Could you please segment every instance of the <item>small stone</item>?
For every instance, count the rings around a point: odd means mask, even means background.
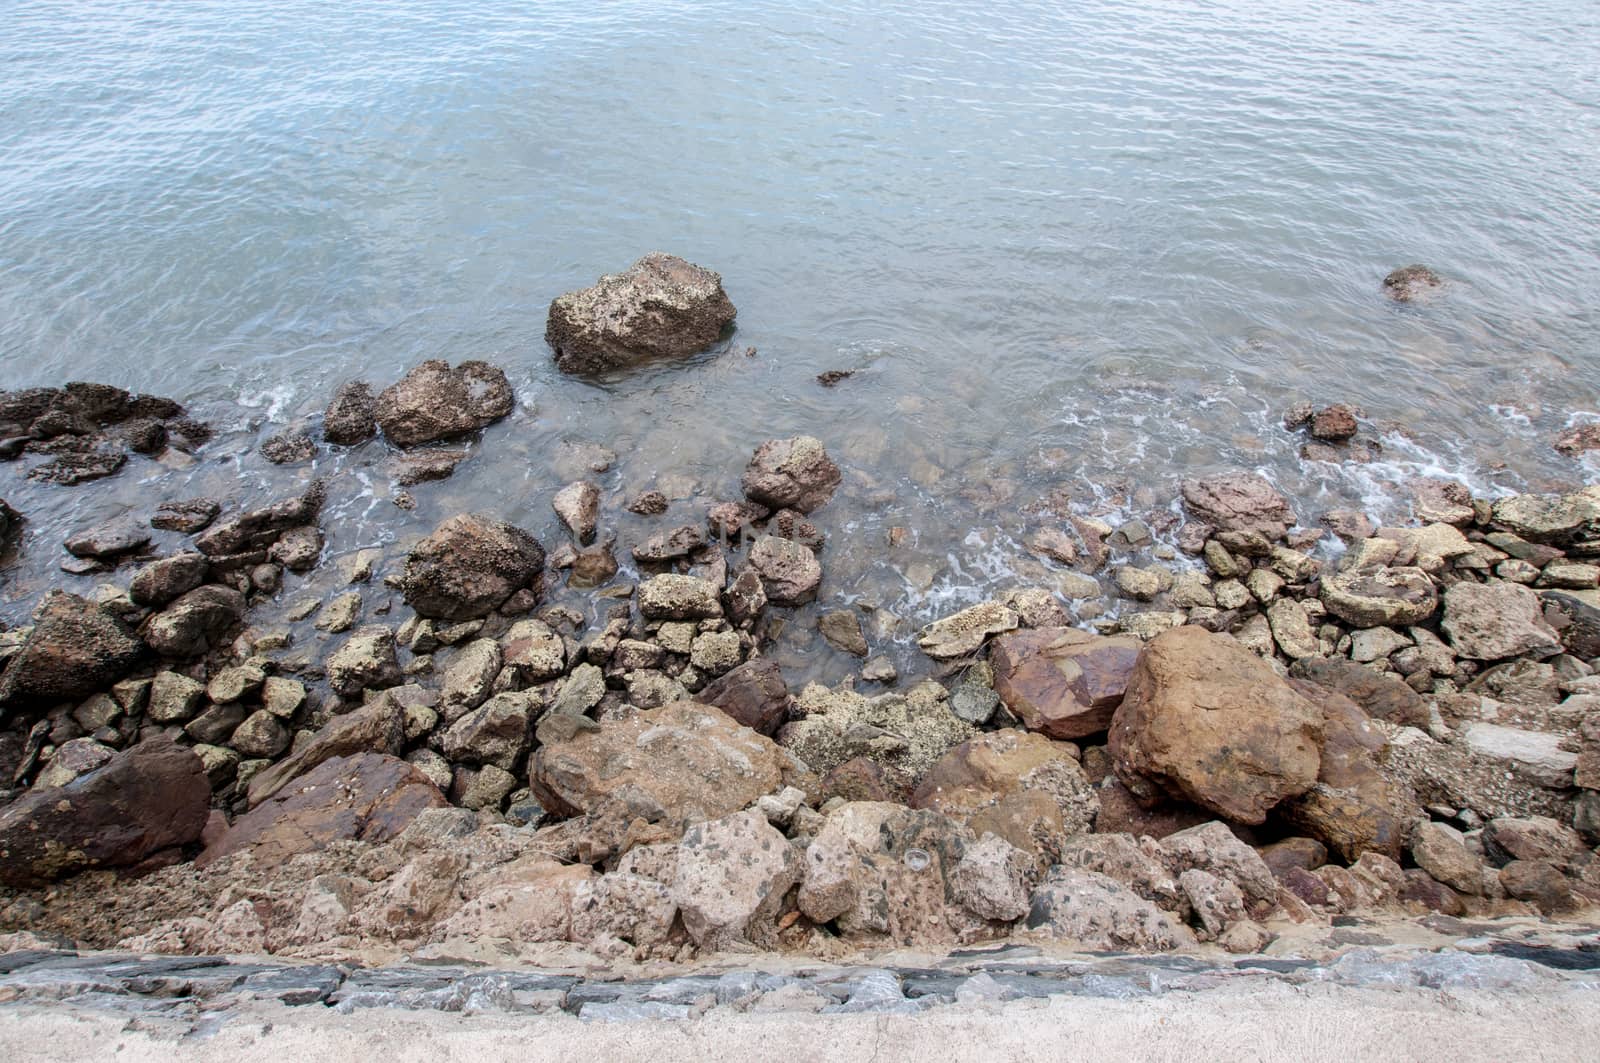
[[[251,714],[234,730],[229,743],[235,750],[247,757],[274,757],[288,749],[290,744],[290,734],[273,714],[263,709]]]
[[[355,590],[337,596],[324,606],[314,625],[317,629],[331,633],[342,633],[350,629],[360,617],[362,602],[361,594]]]
[[[869,654],[869,647],[861,626],[859,615],[854,610],[835,610],[825,614],[818,620],[818,629],[828,643],[836,649],[863,658]]]
[[[669,506],[669,501],[662,492],[654,490],[648,490],[635,497],[626,507],[629,512],[644,516],[655,516],[666,512]]]
[[[701,634],[693,640],[689,661],[693,667],[708,675],[720,675],[738,665],[741,660],[742,644],[738,633],[730,631]]]
[[[311,461],[315,456],[316,450],[314,441],[303,433],[282,433],[265,439],[260,446],[260,454],[270,463],[280,465],[296,464]]]
[[[265,671],[258,665],[248,664],[224,668],[212,677],[206,688],[207,696],[215,703],[224,704],[243,700],[260,689],[266,678]]]
[[[597,530],[600,495],[599,486],[590,481],[576,481],[562,488],[554,498],[552,504],[555,511],[572,536],[581,544],[591,543],[595,538]]]
[[[182,674],[170,671],[157,672],[152,681],[147,712],[152,722],[163,724],[184,722],[192,718],[205,698],[206,686]]]
[[[296,680],[280,677],[267,677],[262,686],[261,698],[264,710],[281,719],[291,719],[305,702],[307,694],[304,685]]]

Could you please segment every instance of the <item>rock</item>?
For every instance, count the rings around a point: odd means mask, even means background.
[[[590,481],[576,481],[562,488],[553,499],[552,506],[573,537],[581,544],[591,543],[595,539],[598,523],[600,492],[598,485]]]
[[[1585,422],[1570,427],[1561,432],[1553,442],[1552,447],[1558,452],[1569,457],[1574,457],[1591,450],[1600,449],[1600,423],[1592,422]]]
[[[577,552],[571,564],[568,582],[569,588],[580,589],[602,586],[618,573],[618,565],[614,555],[612,544],[609,540],[596,546]]]
[[[1569,883],[1557,868],[1543,861],[1531,860],[1514,860],[1503,867],[1499,874],[1499,881],[1508,896],[1531,903],[1544,915],[1550,915],[1579,907]]]
[[[868,657],[869,649],[857,612],[846,608],[825,613],[818,621],[818,630],[826,641],[837,650],[863,658]]]
[[[949,877],[949,893],[951,899],[982,919],[1010,922],[1024,917],[1031,909],[1031,895],[1039,875],[1039,863],[1035,857],[993,834],[986,834],[967,848]]]
[[[1479,660],[1497,660],[1518,656],[1546,657],[1563,651],[1562,642],[1542,616],[1539,596],[1532,590],[1518,584],[1499,581],[1483,584],[1463,581],[1450,587],[1444,595],[1444,614],[1440,625],[1458,656]]]
[[[365,381],[355,380],[341,385],[325,410],[323,422],[323,438],[330,444],[352,446],[368,440],[376,433],[375,400],[370,387]]]
[[[269,549],[268,558],[293,572],[302,573],[312,570],[319,560],[324,543],[321,531],[311,525],[287,529]]]
[[[1179,885],[1204,932],[1205,937],[1214,940],[1229,927],[1248,918],[1243,897],[1237,886],[1201,869],[1187,869],[1178,876]]]
[[[209,572],[209,561],[204,555],[194,552],[184,552],[147,564],[136,573],[129,586],[129,596],[135,604],[152,608],[159,608],[203,584]]]
[[[621,273],[603,275],[593,286],[562,294],[550,304],[545,339],[553,350],[557,368],[566,373],[589,374],[626,367],[650,358],[684,358],[714,343],[737,313],[724,291],[719,274],[662,252],[651,252]]]
[[[503,663],[499,644],[494,639],[480,638],[455,651],[450,657],[442,675],[440,685],[441,708],[447,720],[453,721],[466,712],[482,704],[489,695]]]
[[[507,771],[512,771],[528,746],[532,731],[533,703],[527,694],[507,692],[496,695],[481,706],[460,717],[444,735],[442,746],[443,753],[454,761],[480,765],[492,765]]]
[[[1089,830],[1100,807],[1096,794],[1076,760],[1061,745],[1035,734],[1009,729],[975,736],[950,751],[922,775],[910,800],[911,807],[936,811],[970,828],[975,835],[993,833],[1017,848],[1055,861],[1070,839]]]
[[[786,838],[758,811],[747,811],[691,826],[679,845],[671,893],[690,938],[703,950],[726,951],[757,947],[771,949],[777,946],[776,922],[788,891],[801,880],[802,860]]]
[[[1540,587],[1569,589],[1594,590],[1600,583],[1600,569],[1593,565],[1559,560],[1548,563],[1541,573],[1538,581]]]
[[[643,516],[655,516],[666,512],[669,507],[669,501],[663,492],[655,490],[649,490],[641,493],[626,505],[627,511]]]
[[[406,601],[420,616],[458,622],[487,616],[518,591],[528,587],[538,592],[538,581],[545,564],[545,551],[531,535],[509,524],[482,515],[464,514],[448,518],[409,553],[400,585]]]
[[[635,560],[655,564],[663,563],[687,557],[707,545],[706,533],[698,525],[684,525],[667,532],[652,536],[643,544],[633,547],[631,553]]]
[[[1333,442],[1343,442],[1353,437],[1357,432],[1356,410],[1347,404],[1339,403],[1325,408],[1317,412],[1312,419],[1310,429],[1311,435],[1317,439]]]
[[[651,620],[694,620],[720,618],[723,612],[718,589],[715,585],[693,577],[669,573],[651,577],[638,588],[638,603],[641,615]]]
[[[1292,676],[1310,681],[1343,695],[1361,707],[1369,716],[1403,726],[1427,728],[1429,720],[1428,706],[1415,691],[1393,675],[1378,672],[1371,668],[1338,658],[1307,658],[1296,661],[1289,669]]]
[[[1267,617],[1273,638],[1284,655],[1294,660],[1315,656],[1321,653],[1320,644],[1312,628],[1304,606],[1294,599],[1284,598],[1274,601],[1267,609]]]
[[[1000,602],[988,601],[968,608],[928,625],[918,634],[918,643],[925,654],[937,660],[948,660],[975,654],[989,637],[1018,629],[1021,620],[1014,611]]]
[[[815,788],[815,779],[802,783],[808,773],[786,751],[712,707],[687,702],[678,703],[603,722],[598,731],[587,731],[537,750],[530,768],[532,789],[544,807],[556,813],[577,814],[617,802],[630,814],[655,822],[690,824],[721,817],[746,808],[758,798],[793,782],[802,789]]]
[[[1155,838],[1137,837],[1127,833],[1097,833],[1079,835],[1068,842],[1059,857],[1060,864],[1105,875],[1130,888],[1141,897],[1162,909],[1181,914],[1187,910],[1188,901],[1176,878],[1166,867],[1167,857]]]
[[[693,641],[690,654],[690,665],[704,676],[720,676],[740,663],[742,659],[743,647],[740,635],[732,630],[700,634]]]
[[[229,740],[229,745],[244,756],[269,758],[278,756],[290,747],[291,735],[273,714],[263,709],[248,715],[233,732]]]
[[[561,682],[552,697],[548,713],[552,716],[583,716],[598,705],[606,695],[606,686],[603,674],[596,665],[584,663],[576,666],[565,680]]]
[[[1412,639],[1387,627],[1377,627],[1351,631],[1350,658],[1357,663],[1368,663],[1389,658],[1396,651],[1413,645]]]
[[[1190,869],[1204,870],[1238,887],[1252,915],[1259,917],[1269,913],[1277,903],[1278,884],[1270,869],[1255,850],[1241,840],[1222,822],[1213,821],[1166,836],[1159,844],[1167,868],[1174,876]]]
[[[1410,483],[1415,515],[1419,521],[1426,523],[1436,522],[1459,526],[1470,524],[1475,518],[1470,489],[1457,482],[1436,478],[1421,478]]]
[[[192,534],[203,530],[213,522],[220,513],[221,507],[217,501],[207,498],[193,499],[161,503],[156,512],[150,519],[150,524],[154,528]]]
[[[1512,861],[1542,861],[1563,869],[1584,858],[1585,846],[1580,835],[1566,825],[1548,817],[1508,817],[1493,818],[1483,827],[1482,842],[1486,857],[1498,867]]]
[[[1544,495],[1525,495],[1503,498],[1494,503],[1491,513],[1494,523],[1533,543],[1562,547],[1600,536],[1600,485],[1591,485],[1578,492],[1562,496]]]
[[[1525,780],[1554,789],[1564,789],[1572,786],[1578,755],[1561,748],[1561,736],[1554,734],[1527,730],[1477,721],[1468,726],[1462,735],[1462,741],[1475,755],[1504,764]]]
[[[862,667],[861,676],[865,681],[893,685],[899,678],[898,671],[887,656],[879,655],[866,662]]]
[[[566,653],[564,640],[549,625],[539,620],[524,620],[516,623],[501,638],[502,662],[505,667],[514,669],[520,678],[527,683],[538,683],[557,677],[565,671]]]
[[[1468,849],[1460,832],[1444,824],[1424,822],[1417,826],[1411,844],[1411,853],[1416,864],[1436,880],[1461,893],[1479,896],[1483,891],[1485,864],[1480,855]]]
[[[160,724],[181,723],[193,718],[205,697],[205,686],[188,677],[172,671],[160,671],[153,677],[146,713],[151,721]]]
[[[993,672],[988,663],[981,660],[965,671],[961,679],[950,691],[948,703],[951,712],[959,718],[975,725],[981,726],[990,720],[1000,705],[1000,699],[993,687]]]
[[[822,578],[822,569],[813,552],[801,544],[771,535],[762,535],[752,546],[748,559],[750,568],[758,575],[768,601],[779,606],[798,606],[814,600]]]
[[[1121,594],[1125,597],[1141,601],[1150,601],[1173,586],[1173,577],[1170,570],[1157,566],[1142,568],[1123,566],[1116,570],[1114,580]]]
[[[1438,605],[1437,591],[1426,573],[1415,567],[1387,567],[1365,568],[1350,567],[1322,580],[1320,598],[1330,613],[1356,627],[1403,626],[1422,622],[1431,617]]]
[[[108,477],[120,471],[127,461],[127,455],[120,451],[96,450],[97,451],[63,453],[29,470],[26,478],[39,482],[63,486],[72,486]]]
[[[1108,729],[1144,643],[1132,636],[1094,636],[1072,628],[1055,627],[1015,632],[995,639],[990,652],[996,691],[1004,705],[1030,729],[1058,739],[1079,739]]]
[[[767,597],[759,574],[747,566],[737,574],[728,587],[724,596],[728,620],[738,628],[747,628],[755,623],[767,605]]]
[[[77,738],[63,743],[58,747],[46,766],[34,780],[33,789],[40,790],[61,787],[105,764],[115,756],[116,751],[89,738]]]
[[[131,866],[158,852],[193,843],[199,838],[209,815],[211,788],[199,756],[162,736],[142,742],[60,788],[35,789],[22,795],[0,810],[0,885],[17,888],[38,886],[86,869]]]
[[[75,557],[112,561],[122,556],[144,550],[149,545],[151,538],[147,530],[127,517],[107,521],[68,537],[64,543],[66,550]]]
[[[1281,538],[1297,519],[1289,502],[1257,473],[1231,472],[1201,479],[1184,480],[1181,490],[1185,506],[1194,518],[1222,531],[1255,532],[1272,541]]]
[[[281,720],[291,719],[306,702],[306,690],[303,684],[295,680],[279,677],[269,677],[264,680],[261,697],[263,708],[270,713]]]
[[[244,720],[248,713],[242,704],[231,703],[223,705],[212,705],[185,726],[183,731],[198,743],[217,745],[227,742],[232,733]]]
[[[766,441],[757,448],[742,477],[742,487],[749,500],[774,510],[792,509],[806,515],[825,504],[832,496],[842,478],[839,468],[829,457],[821,442],[811,436],[800,436],[789,439]]]
[[[1151,640],[1137,663],[1110,730],[1109,748],[1118,777],[1137,795],[1147,800],[1165,793],[1187,800],[1241,823],[1260,824],[1275,804],[1306,791],[1317,779],[1323,723],[1317,706],[1293,690],[1265,663],[1230,638],[1182,626]]]
[[[399,754],[405,744],[404,709],[391,695],[383,694],[347,715],[334,717],[309,740],[302,743],[287,757],[256,775],[249,783],[248,796],[251,806],[258,805],[279,790],[284,784],[332,759],[370,753]]]
[[[1101,780],[1096,792],[1100,801],[1100,811],[1095,820],[1095,831],[1102,833],[1127,833],[1159,839],[1182,830],[1210,821],[1212,813],[1189,804],[1159,800],[1147,806],[1141,803],[1113,774]]]
[[[727,672],[703,688],[698,695],[698,701],[721,710],[734,720],[765,735],[772,735],[786,721],[790,699],[789,691],[777,661],[768,657],[750,661]]]
[[[948,881],[972,839],[970,834],[936,813],[910,810],[895,804],[858,802],[836,807],[805,852],[805,876],[797,897],[800,912],[816,923],[834,922],[846,940],[885,937],[900,944],[954,942],[970,918],[951,905]]]
[[[739,539],[748,527],[769,517],[772,511],[766,506],[747,501],[743,502],[721,502],[710,507],[708,511],[708,525],[711,535],[715,538],[731,542]]]
[[[1565,592],[1548,590],[1540,593],[1539,597],[1544,607],[1544,618],[1557,632],[1567,652],[1586,659],[1600,656],[1600,595],[1593,592]]]
[[[1424,265],[1413,264],[1394,269],[1383,278],[1382,287],[1384,294],[1398,302],[1409,302],[1430,296],[1442,287],[1443,282],[1436,273]]]
[[[109,687],[127,674],[143,658],[144,648],[117,616],[99,605],[77,596],[50,590],[34,610],[32,628],[0,676],[0,710],[6,711],[80,699]]]
[[[448,479],[459,465],[471,455],[465,450],[428,449],[403,454],[390,461],[389,467],[396,484],[405,487]]]
[[[317,480],[303,493],[213,524],[195,538],[196,547],[213,560],[214,566],[243,567],[265,559],[261,556],[289,531],[315,524],[325,498],[325,485]]]
[[[358,694],[365,689],[376,689],[399,684],[404,679],[397,658],[394,632],[386,627],[376,625],[359,629],[328,657],[326,664],[328,682],[335,692],[345,696]]]
[[[1170,951],[1195,944],[1193,934],[1171,916],[1109,876],[1079,868],[1059,866],[1052,869],[1033,895],[1025,926],[1036,935],[1055,941],[1064,941],[1088,950],[1151,952]]]
[[[1064,565],[1073,565],[1080,559],[1080,550],[1075,540],[1063,530],[1058,528],[1043,528],[1035,531],[1028,536],[1026,543],[1029,550]]]
[[[846,688],[832,690],[814,682],[805,687],[795,701],[792,720],[780,730],[777,741],[813,769],[824,774],[854,757],[865,757],[884,766],[893,785],[907,788],[952,747],[974,735],[973,727],[949,711],[942,686],[927,681],[903,693],[893,692],[867,698]]]
[[[263,458],[273,465],[286,465],[308,462],[314,459],[316,452],[315,442],[303,433],[293,432],[276,434],[263,441],[259,449]]]
[[[207,847],[195,863],[202,868],[233,853],[250,852],[257,868],[278,866],[298,854],[319,852],[336,841],[357,840],[377,845],[397,837],[423,810],[446,807],[445,798],[417,767],[381,752],[329,758],[236,820],[222,836]]]
[[[359,592],[352,591],[335,597],[321,609],[314,626],[319,630],[336,634],[348,631],[361,616],[362,599]]]
[[[482,361],[467,361],[452,369],[446,361],[434,359],[423,362],[406,373],[402,379],[379,394],[374,405],[374,418],[388,439],[399,447],[412,447],[429,442],[460,437],[483,428],[509,414],[514,406],[513,392],[504,372]]]

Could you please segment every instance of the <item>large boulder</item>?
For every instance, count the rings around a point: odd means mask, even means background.
[[[742,486],[746,496],[754,502],[775,510],[790,509],[807,514],[828,502],[842,478],[839,468],[829,457],[821,442],[809,435],[792,438],[768,440],[757,448],[743,475]]]
[[[95,603],[68,593],[52,591],[41,600],[33,615],[33,628],[16,654],[12,656],[0,680],[0,716],[7,710],[79,699],[111,686],[139,662],[145,648],[119,617]]]
[[[792,719],[778,732],[778,741],[818,773],[826,773],[859,756],[882,766],[892,786],[908,790],[946,751],[973,736],[976,728],[950,711],[943,686],[927,681],[904,692],[892,692],[869,698],[845,687],[830,689],[818,683],[807,684],[795,700]]]
[[[769,824],[762,813],[753,810],[690,826],[679,845],[671,893],[690,938],[703,950],[749,949],[752,945],[770,949],[777,945],[776,920],[788,891],[801,880],[802,858],[784,835]]]
[[[377,844],[394,839],[423,811],[448,805],[442,793],[416,766],[380,752],[330,758],[235,821],[232,826],[208,846],[195,863],[201,867],[233,853],[249,851],[260,866],[275,866],[298,854],[319,852],[335,841],[354,840]]]
[[[1600,485],[1590,485],[1578,492],[1561,496],[1547,495],[1525,495],[1508,497],[1493,503],[1492,514],[1494,522],[1526,540],[1558,546],[1564,546],[1600,536]]]
[[[991,832],[1018,848],[1057,860],[1068,839],[1090,830],[1100,805],[1094,789],[1067,748],[1042,736],[1012,729],[977,735],[951,750],[923,775],[910,800],[911,807],[933,810],[969,827],[976,836]]]
[[[628,366],[651,357],[685,357],[713,344],[737,314],[722,287],[720,275],[671,255],[652,251],[621,273],[604,275],[593,286],[559,295],[550,305],[545,337],[553,351],[558,369],[570,373],[595,373]]]
[[[532,791],[546,809],[566,815],[588,812],[614,803],[649,821],[688,824],[718,818],[746,808],[757,799],[793,783],[808,791],[817,785],[805,766],[769,739],[738,723],[716,708],[685,701],[603,722],[598,729],[582,731],[538,749],[532,760],[530,770]]]
[[[423,362],[377,396],[374,412],[375,420],[391,443],[406,448],[434,441],[455,438],[474,432],[508,415],[514,407],[514,394],[504,372],[482,361],[467,361],[452,369],[444,360],[433,359]]]
[[[1463,581],[1449,588],[1444,595],[1444,611],[1441,627],[1458,656],[1479,660],[1497,660],[1519,656],[1546,657],[1562,652],[1563,646],[1558,634],[1543,618],[1539,595],[1529,587],[1505,581],[1495,581],[1485,584]]]
[[[1235,822],[1259,825],[1278,802],[1306,791],[1317,781],[1324,716],[1317,706],[1289,686],[1261,659],[1230,637],[1212,634],[1193,625],[1172,629],[1149,642],[1140,658],[1110,729],[1109,748],[1118,777],[1143,801],[1170,795],[1197,804]]]
[[[0,886],[32,887],[87,869],[131,866],[158,852],[196,842],[208,818],[211,790],[201,758],[163,736],[144,741],[64,786],[33,789],[0,811]]]
[[[1272,541],[1281,538],[1297,519],[1289,501],[1259,474],[1237,471],[1198,479],[1185,480],[1180,488],[1185,506],[1195,519],[1219,531],[1257,533]]]
[[[995,691],[1006,706],[1029,729],[1057,739],[1073,740],[1107,730],[1125,691],[1143,643],[1132,636],[1094,636],[1074,628],[1050,627],[1013,632],[994,639],[990,652]]]
[[[530,534],[508,523],[478,514],[460,514],[444,521],[409,553],[400,583],[405,599],[420,616],[449,621],[463,621],[487,616],[521,588],[537,588],[545,563],[545,551]]]
[[[1196,944],[1194,936],[1174,915],[1161,909],[1129,887],[1104,874],[1078,867],[1056,866],[1051,871],[1032,896],[1026,927],[1036,936],[1052,941],[1067,942],[1083,949],[1104,951],[1165,952]]]

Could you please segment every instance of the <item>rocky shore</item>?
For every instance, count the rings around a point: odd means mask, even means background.
[[[1174,507],[1116,524],[1042,503],[1026,547],[1051,578],[948,613],[915,633],[917,670],[883,652],[894,630],[868,602],[825,609],[830,503],[848,474],[821,439],[797,435],[730,456],[740,495],[702,500],[688,523],[661,491],[618,499],[581,477],[553,495],[565,542],[544,541],[488,511],[449,515],[416,543],[331,556],[321,522],[341,487],[316,479],[264,507],[206,498],[150,499],[147,513],[69,535],[65,570],[103,581],[92,596],[48,591],[27,624],[0,638],[0,929],[76,946],[193,955],[250,953],[317,962],[698,963],[722,954],[777,953],[830,962],[890,948],[946,950],[998,943],[1125,953],[1288,955],[1305,935],[1356,918],[1593,920],[1600,890],[1600,489],[1482,499],[1453,481],[1418,479],[1407,523],[1382,527],[1357,511],[1302,512],[1259,473],[1241,470],[1183,480]],[[516,407],[507,375],[484,362],[427,361],[384,389],[349,381],[316,425],[266,439],[261,454],[280,465],[380,438],[393,450],[397,489],[446,479],[469,452],[457,448]],[[620,372],[638,360],[685,357],[718,340],[734,316],[717,274],[656,254],[552,305],[548,337],[564,372]],[[203,446],[206,435],[175,403],[79,384],[0,396],[10,458],[43,457],[25,476],[64,485],[117,472],[128,456]],[[802,616],[855,671],[793,689],[770,648]],[[1359,410],[1304,406],[1284,418],[1313,454],[1362,452]],[[284,598],[285,586],[314,572],[339,589],[319,600]],[[614,530],[625,512],[651,530],[623,541]],[[27,519],[0,502],[0,534]],[[316,633],[299,644],[278,618]]]

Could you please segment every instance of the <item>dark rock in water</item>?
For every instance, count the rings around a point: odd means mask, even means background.
[[[129,596],[137,605],[159,608],[203,584],[209,571],[209,563],[205,556],[195,552],[184,552],[149,563],[136,573],[129,587]]]
[[[632,556],[639,561],[657,563],[683,558],[707,545],[706,533],[697,525],[684,525],[665,533],[653,536],[644,543],[632,548]]]
[[[834,387],[840,382],[854,375],[856,370],[829,370],[817,375],[816,380],[821,386],[829,388]]]
[[[599,587],[611,580],[619,572],[612,542],[607,542],[576,552],[569,567],[568,587],[578,589]]]
[[[597,533],[599,513],[600,487],[591,481],[581,480],[565,485],[552,499],[552,507],[575,540],[581,544],[592,543]]]
[[[514,406],[514,394],[503,371],[482,361],[466,361],[453,369],[443,360],[428,360],[409,371],[400,381],[381,392],[375,403],[375,419],[389,440],[402,448],[462,436],[485,427],[509,414]]]
[[[708,512],[708,523],[711,535],[720,540],[737,541],[747,527],[768,517],[771,512],[766,506],[751,502],[722,502],[712,505]]]
[[[1397,302],[1408,302],[1430,295],[1442,287],[1443,281],[1434,271],[1424,265],[1414,264],[1397,268],[1384,277],[1382,287],[1385,294]]]
[[[402,486],[410,486],[447,479],[452,475],[457,466],[469,456],[468,452],[459,450],[428,450],[404,455],[391,463],[395,481]]]
[[[1600,593],[1589,591],[1558,591],[1548,590],[1540,592],[1539,596],[1544,608],[1544,619],[1556,632],[1567,652],[1587,660],[1600,655]]]
[[[265,551],[283,534],[293,528],[315,524],[325,496],[325,488],[321,481],[317,481],[302,494],[241,515],[211,526],[194,539],[198,550],[214,559],[256,551]]]
[[[21,516],[6,503],[4,499],[0,499],[0,550],[4,547],[19,528],[21,523]]]
[[[790,695],[780,667],[776,661],[762,658],[739,665],[703,688],[697,696],[697,701],[717,707],[738,722],[763,734],[772,735],[787,719]]]
[[[749,566],[759,577],[767,599],[773,604],[784,606],[803,605],[815,599],[822,577],[822,568],[815,555],[810,549],[798,543],[766,534],[755,541],[749,556]]]
[[[144,741],[63,787],[32,790],[0,811],[0,885],[15,887],[37,886],[86,869],[131,866],[156,852],[192,843],[199,838],[209,814],[211,788],[200,757],[163,736]]]
[[[120,618],[92,601],[54,590],[46,595],[35,611],[33,629],[0,676],[0,708],[8,709],[75,700],[105,689],[124,677],[140,660],[145,649]]]
[[[302,853],[319,852],[335,841],[357,840],[376,845],[394,838],[423,811],[448,805],[441,791],[416,767],[395,757],[375,752],[329,759],[240,818],[195,861],[200,868],[235,852],[250,851],[259,866],[273,866]]]
[[[1424,728],[1428,726],[1429,714],[1426,702],[1409,686],[1393,674],[1382,673],[1351,660],[1340,658],[1305,657],[1294,662],[1289,670],[1291,676],[1311,682],[1350,699],[1370,716],[1401,726]]]
[[[151,537],[148,531],[130,519],[122,518],[105,522],[89,529],[74,534],[65,540],[64,545],[67,551],[75,557],[105,560],[140,551],[149,546]]]
[[[198,498],[189,500],[162,503],[150,520],[151,526],[158,529],[192,534],[203,530],[213,522],[221,511],[220,503],[211,498]]]
[[[561,372],[594,373],[624,367],[652,357],[686,357],[714,343],[735,318],[736,310],[724,291],[719,274],[670,255],[653,251],[621,273],[602,276],[593,286],[560,295],[550,305],[545,336]]]
[[[281,465],[295,464],[311,461],[315,456],[315,443],[310,437],[302,433],[281,433],[265,439],[258,450],[269,463]]]
[[[323,424],[324,439],[330,444],[352,446],[368,440],[376,434],[375,399],[369,385],[365,381],[357,380],[342,384],[325,410]]]
[[[869,647],[863,631],[858,613],[848,608],[825,613],[818,621],[818,629],[828,644],[839,650],[864,659],[869,655]]]
[[[771,515],[766,530],[770,534],[802,544],[815,552],[821,550],[826,542],[826,534],[812,521],[808,520],[792,509],[782,509]]]
[[[401,584],[405,599],[419,615],[435,619],[462,621],[487,616],[523,587],[538,590],[535,584],[545,565],[545,551],[530,534],[509,524],[481,515],[463,514],[445,520],[429,537],[416,546],[407,559]]]
[[[163,657],[186,659],[199,656],[220,643],[243,618],[246,606],[243,596],[231,587],[214,584],[199,587],[179,597],[162,611],[148,619],[140,633],[148,646]]]
[[[748,499],[773,509],[791,508],[806,515],[829,501],[843,476],[818,439],[807,436],[799,436],[790,439],[766,441],[757,448],[742,477],[742,487]]]
[[[1357,411],[1347,404],[1339,403],[1320,410],[1313,417],[1311,423],[1311,434],[1317,439],[1333,442],[1340,442],[1350,439],[1356,434],[1358,427],[1356,419]]]
[[[71,486],[111,476],[120,470],[126,462],[126,454],[119,452],[100,451],[96,452],[63,454],[28,471],[28,479],[41,482],[65,486]]]
[[[1600,448],[1600,423],[1590,422],[1577,425],[1567,429],[1560,434],[1553,443],[1553,448],[1560,453],[1572,457],[1584,452]]]
[[[1185,480],[1182,485],[1182,496],[1186,507],[1197,519],[1223,532],[1254,532],[1270,540],[1280,539],[1298,518],[1287,500],[1261,475],[1245,472],[1231,472],[1201,479]]]
[[[847,801],[878,802],[899,802],[903,796],[890,778],[883,765],[864,756],[858,756],[842,762],[826,774],[821,781],[820,795],[824,801],[837,797]]]
[[[650,490],[642,493],[626,505],[627,511],[643,516],[655,516],[666,512],[669,506],[669,501],[662,492],[655,490]]]
[[[113,429],[109,434],[110,439],[120,441],[134,452],[149,455],[157,454],[166,446],[168,439],[167,427],[160,421],[146,418],[138,418],[126,422]]]

